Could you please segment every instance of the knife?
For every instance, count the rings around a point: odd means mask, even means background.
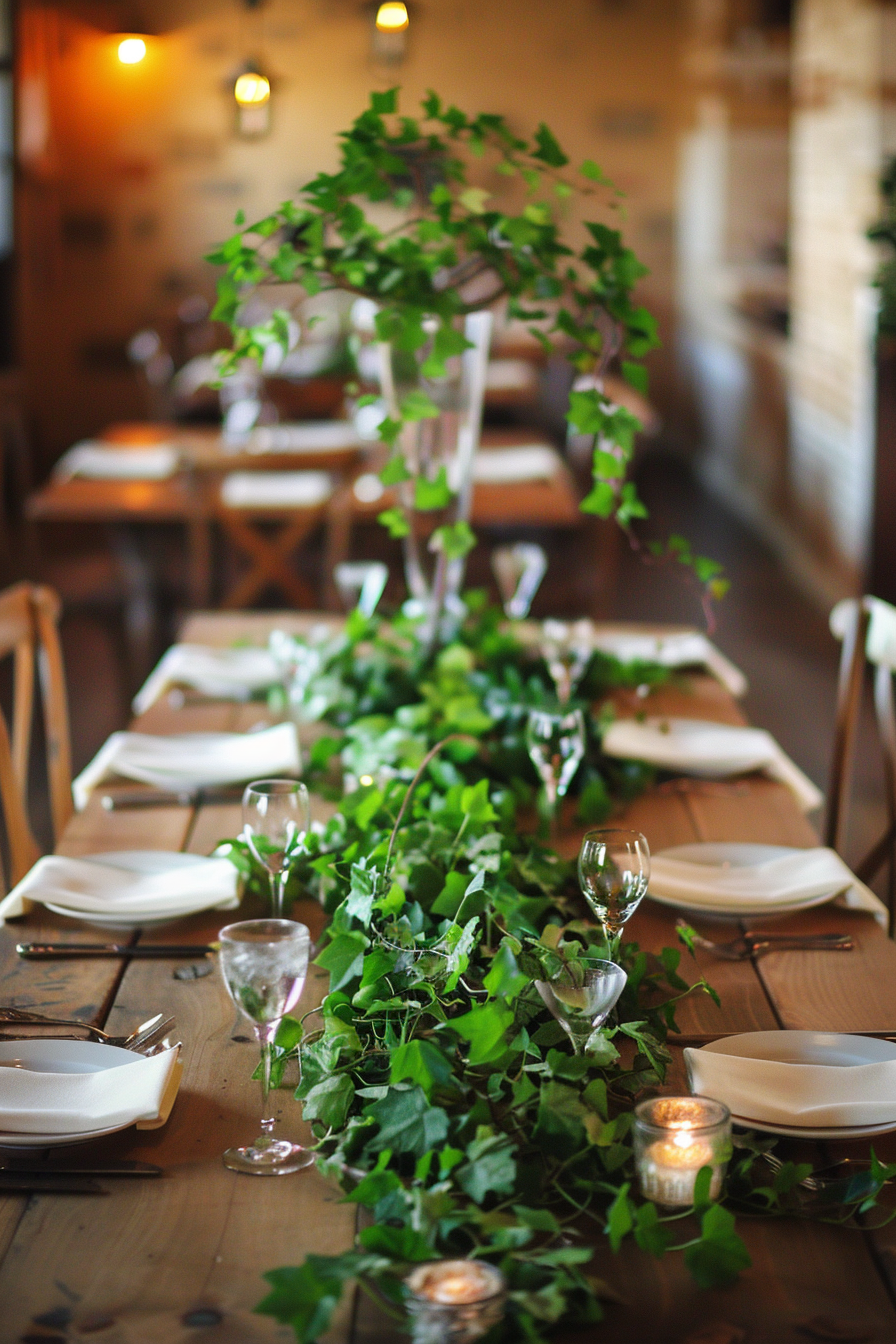
[[[0,1192],[19,1193],[38,1193],[107,1195],[108,1191],[93,1178],[73,1175],[52,1176],[46,1177],[23,1173],[12,1173],[0,1170]]]
[[[198,806],[217,803],[239,803],[242,799],[244,788],[188,788],[181,790],[141,789],[111,789],[104,792],[101,800],[104,810],[114,810],[142,808],[184,806]]]
[[[28,959],[101,958],[107,957],[148,958],[199,958],[218,950],[217,945],[184,945],[148,944],[126,945],[116,943],[110,944],[23,943],[16,944],[16,951],[20,957]]]
[[[61,1162],[39,1164],[23,1159],[19,1161],[14,1160],[6,1166],[0,1167],[0,1178],[7,1176],[36,1176],[49,1178],[61,1176],[78,1177],[109,1177],[114,1176],[155,1177],[163,1174],[163,1168],[157,1165],[131,1160],[75,1164],[68,1164]]]

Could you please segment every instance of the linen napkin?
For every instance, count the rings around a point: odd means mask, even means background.
[[[186,684],[206,695],[222,699],[247,700],[253,693],[264,690],[279,681],[280,674],[276,661],[266,649],[254,648],[216,649],[194,644],[174,644],[165,653],[132,702],[135,713],[142,714],[175,684]]]
[[[700,631],[684,631],[663,635],[653,635],[632,631],[613,631],[595,627],[591,636],[593,647],[624,662],[645,661],[672,668],[692,666],[703,666],[736,697],[744,696],[748,687],[746,678],[739,668],[731,662]]]
[[[701,1049],[685,1048],[684,1055],[692,1092],[724,1102],[736,1117],[763,1122],[808,1127],[830,1127],[872,1125],[896,1120],[896,1060],[885,1060],[859,1065],[796,1064],[773,1059],[761,1059],[724,1052],[733,1041],[720,1041]]]
[[[473,480],[478,483],[499,484],[552,478],[562,466],[562,461],[555,449],[545,444],[533,444],[497,449],[480,449],[473,460]]]
[[[770,912],[778,905],[811,900],[828,892],[837,893],[837,903],[847,908],[868,911],[886,928],[887,908],[851,871],[833,849],[820,847],[794,850],[771,859],[743,866],[721,863],[694,862],[661,852],[652,855],[649,893],[675,900],[696,908],[735,907],[741,903],[752,912],[759,906],[767,906]]]
[[[256,428],[251,434],[247,447],[248,453],[293,452],[347,451],[356,448],[364,443],[351,420],[332,420],[281,424]]]
[[[756,770],[760,770],[789,787],[804,811],[810,811],[823,803],[823,795],[814,784],[786,755],[771,735],[764,730],[693,719],[656,717],[644,720],[622,719],[613,723],[603,737],[603,751],[610,756],[644,761],[666,769],[707,778],[723,778]]]
[[[91,790],[110,774],[116,774],[163,789],[179,790],[240,783],[247,780],[299,774],[300,756],[295,726],[288,721],[254,733],[195,733],[161,736],[130,732],[114,732],[90,763],[72,783],[75,807],[80,811],[86,806]]]
[[[159,1115],[179,1053],[179,1045],[154,1056],[133,1055],[132,1062],[116,1063],[111,1067],[87,1073],[46,1072],[30,1069],[0,1068],[0,1130],[20,1133],[49,1134],[70,1134],[141,1121],[151,1121]]]
[[[35,902],[62,907],[74,914],[112,916],[119,914],[129,922],[166,916],[179,917],[209,908],[232,909],[239,904],[237,871],[227,859],[192,859],[164,872],[147,874],[85,858],[49,855],[40,858],[26,875],[0,903],[0,926],[7,919],[25,915]]]
[[[94,479],[127,480],[161,480],[172,476],[178,468],[178,452],[175,446],[168,444],[156,444],[145,447],[128,447],[118,448],[94,441],[82,441],[67,451],[55,466],[54,475],[57,479],[66,480],[79,476]]]
[[[324,503],[332,493],[331,479],[327,473],[316,471],[294,472],[253,471],[229,473],[221,484],[221,499],[224,504],[233,508],[272,508],[315,507]]]

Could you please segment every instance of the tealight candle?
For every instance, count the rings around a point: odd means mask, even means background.
[[[703,1097],[663,1097],[640,1103],[635,1109],[635,1157],[640,1190],[645,1197],[657,1203],[672,1207],[693,1205],[697,1175],[702,1168],[710,1167],[709,1199],[716,1199],[721,1193],[725,1170],[731,1153],[730,1112],[722,1103]]]
[[[412,1337],[415,1344],[472,1344],[501,1319],[504,1305],[505,1281],[500,1271],[482,1260],[446,1260],[427,1262],[415,1268],[405,1281],[409,1293],[408,1307],[413,1323]]]

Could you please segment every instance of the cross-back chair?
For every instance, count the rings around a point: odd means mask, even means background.
[[[0,801],[6,826],[11,881],[15,883],[27,872],[40,853],[28,817],[28,781],[36,679],[40,685],[51,814],[54,834],[58,837],[72,812],[69,727],[63,663],[57,628],[61,605],[56,594],[49,588],[22,582],[0,592],[0,658],[13,658],[11,733],[0,713]]]
[[[830,619],[831,631],[842,642],[833,751],[824,842],[839,852],[844,844],[856,738],[860,717],[866,664],[873,668],[874,711],[882,749],[887,817],[886,830],[854,869],[860,880],[870,883],[887,864],[887,901],[890,933],[893,937],[896,908],[896,701],[892,681],[896,668],[896,607],[870,595],[859,599],[845,599],[833,608]]]

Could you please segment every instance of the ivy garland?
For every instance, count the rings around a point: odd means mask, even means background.
[[[614,1252],[628,1236],[652,1256],[679,1250],[700,1286],[726,1285],[750,1262],[731,1209],[848,1221],[870,1209],[895,1168],[878,1165],[839,1186],[834,1203],[805,1195],[808,1166],[780,1165],[773,1179],[763,1156],[774,1140],[738,1139],[725,1205],[708,1201],[708,1180],[698,1178],[694,1210],[666,1217],[634,1193],[631,1106],[639,1093],[664,1083],[677,1002],[691,992],[715,994],[703,978],[689,984],[680,974],[681,949],[664,948],[658,957],[627,941],[618,956],[629,977],[612,1019],[577,1057],[532,983],[582,956],[608,953],[601,932],[585,917],[572,866],[518,825],[519,807],[531,800],[533,781],[521,767],[516,719],[520,706],[549,694],[547,672],[476,597],[466,595],[473,613],[456,642],[424,666],[410,626],[381,627],[354,612],[343,635],[296,645],[309,670],[307,710],[341,730],[318,740],[309,772],[320,788],[337,752],[345,768],[378,776],[343,796],[339,813],[289,854],[292,893],[317,893],[331,919],[316,963],[331,979],[321,1007],[300,1022],[285,1018],[277,1038],[275,1078],[280,1082],[290,1056],[301,1054],[301,1081],[296,1094],[315,1135],[318,1166],[366,1216],[353,1248],[339,1256],[309,1255],[303,1265],[267,1273],[271,1290],[258,1309],[291,1326],[301,1344],[311,1344],[325,1330],[348,1282],[355,1281],[401,1318],[404,1277],[413,1263],[440,1257],[480,1256],[498,1265],[509,1279],[508,1313],[489,1340],[541,1342],[553,1325],[597,1322],[608,1287],[591,1271],[595,1235],[605,1236]],[[663,669],[612,664],[597,656],[587,674],[592,688],[663,680]],[[602,775],[599,745],[591,744],[589,770],[601,781],[607,808],[646,778]],[[237,839],[223,847],[251,881],[259,880],[245,845]]]

